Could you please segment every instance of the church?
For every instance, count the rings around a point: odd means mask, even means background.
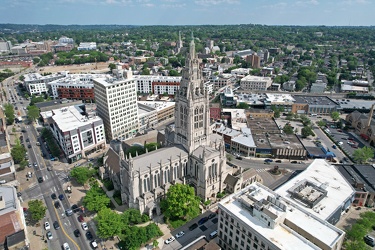
[[[160,199],[164,197],[170,186],[178,183],[187,184],[195,188],[196,195],[205,201],[211,197],[215,197],[218,192],[223,192],[225,188],[224,181],[228,173],[226,159],[224,141],[222,137],[211,132],[210,127],[208,94],[204,87],[202,73],[196,53],[194,39],[192,39],[186,61],[185,68],[183,69],[179,92],[175,96],[175,123],[165,129],[165,143],[163,148],[138,156],[124,155],[123,150],[119,150],[119,178],[122,202],[130,208],[139,209],[141,213],[145,213],[152,217],[161,213],[159,204]]]

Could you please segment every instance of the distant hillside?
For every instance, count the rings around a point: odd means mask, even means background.
[[[91,30],[111,30],[122,29],[127,28],[127,29],[136,27],[138,26],[132,25],[58,25],[50,24],[44,25],[22,24],[0,24],[0,33],[14,33],[37,32],[43,32],[64,31],[68,31]]]

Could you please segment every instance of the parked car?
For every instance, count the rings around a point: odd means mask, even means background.
[[[264,162],[269,162],[270,163],[274,161],[271,159],[265,159]]]
[[[199,224],[196,223],[192,224],[189,228],[190,231],[192,231],[198,227],[198,225]]]
[[[61,194],[60,193],[59,198],[61,201],[65,199],[63,198],[65,198],[63,194]]]
[[[81,215],[77,217],[78,221],[80,222],[84,222],[84,218],[83,215]]]
[[[74,213],[78,212],[78,205],[74,204],[71,206],[71,208]]]
[[[181,231],[175,235],[177,237],[175,238],[180,238],[185,235],[184,231]]]
[[[87,233],[86,231],[86,237],[88,240],[92,240],[93,238],[93,236],[89,230]]]
[[[295,161],[291,161],[292,164],[297,164],[299,162]]]
[[[90,242],[92,248],[95,249],[99,248],[98,247],[98,244],[97,243],[94,239],[92,242],[91,240],[91,244]]]
[[[339,140],[338,145],[343,145],[343,143],[344,142],[340,141]]]
[[[58,230],[60,227],[58,222],[56,220],[53,224],[55,230]]]
[[[277,160],[274,162],[278,163],[282,163],[282,161],[281,160]]]
[[[71,216],[73,213],[74,212],[70,209],[69,209],[65,210],[66,217],[67,216]]]
[[[333,149],[337,149],[337,146],[335,145],[332,146]]]
[[[208,217],[204,217],[202,218],[198,221],[198,224],[201,225],[208,221]]]
[[[41,183],[44,181],[43,177],[38,177],[38,182]]]
[[[45,222],[44,225],[45,230],[50,230],[50,226],[49,222]]]
[[[216,215],[216,213],[211,213],[208,217],[208,219],[211,219],[215,217]]]
[[[88,230],[88,226],[86,222],[83,222],[81,225],[83,230],[87,231]]]
[[[171,237],[164,241],[166,242],[163,243],[168,244],[169,244],[175,240],[175,239],[173,236]]]
[[[53,236],[51,232],[49,230],[46,235],[48,237],[46,238],[50,240],[53,239]]]
[[[64,243],[62,247],[63,247],[63,250],[70,250],[70,247],[68,243]]]
[[[74,234],[76,237],[80,237],[81,235],[80,231],[78,230],[80,229],[76,229],[75,231],[74,229]]]
[[[57,200],[54,204],[54,205],[56,209],[60,208],[60,202],[58,201]]]
[[[52,193],[51,196],[51,198],[55,200],[57,197],[55,193]]]

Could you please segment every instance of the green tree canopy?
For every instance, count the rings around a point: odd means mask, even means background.
[[[70,172],[70,176],[76,179],[77,182],[82,185],[84,184],[92,177],[96,174],[96,170],[95,169],[83,166],[81,167],[77,167],[73,168]]]
[[[47,209],[44,205],[44,203],[40,200],[32,200],[28,202],[28,207],[29,207],[28,211],[30,212],[31,216],[34,221],[38,221],[42,219],[45,215]]]
[[[240,102],[237,106],[237,108],[242,109],[248,109],[249,107],[249,105],[248,104],[244,102]]]
[[[8,125],[13,124],[14,122],[15,117],[15,113],[13,105],[8,103],[4,105],[4,113],[6,117],[6,121]]]
[[[163,210],[166,217],[172,219],[186,219],[190,220],[200,214],[199,206],[200,200],[195,194],[194,188],[187,185],[180,184],[176,184],[171,186],[168,191],[166,195],[166,199],[161,201],[161,206]]]
[[[368,160],[374,158],[374,151],[372,148],[368,147],[362,147],[364,148],[360,148],[354,151],[352,156],[353,156],[355,162],[362,164],[367,163]]]
[[[39,117],[39,108],[35,106],[28,106],[27,109],[28,110],[27,115],[29,120],[34,121]]]
[[[315,134],[310,126],[306,126],[302,128],[301,133],[302,137],[306,137],[305,138],[311,135],[311,136],[315,136]]]
[[[321,120],[319,120],[318,122],[317,120],[317,125],[320,127],[326,126],[327,123],[325,121]]]
[[[94,186],[90,188],[90,189],[86,194],[86,195],[83,200],[84,205],[88,210],[97,212],[105,208],[110,204],[110,200],[105,193],[100,187]]]
[[[18,164],[22,162],[25,158],[26,151],[27,151],[23,145],[21,145],[19,140],[16,140],[16,145],[13,146],[11,150],[11,155],[13,159],[15,164]]]
[[[293,127],[287,124],[287,125],[284,126],[283,131],[285,134],[293,134],[294,133],[293,128]]]
[[[116,69],[116,65],[113,63],[109,63],[108,67],[111,72],[113,69]]]
[[[337,121],[340,117],[340,113],[336,111],[335,111],[331,113],[331,117],[333,121]]]
[[[98,232],[98,236],[105,239],[108,238],[118,235],[121,233],[122,229],[125,225],[121,219],[121,214],[119,214],[113,211],[109,208],[102,208],[98,213],[96,218],[95,219],[98,223],[98,228],[97,226]]]

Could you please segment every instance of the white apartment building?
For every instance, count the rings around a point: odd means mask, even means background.
[[[92,89],[92,93],[94,90],[94,86],[93,79],[98,78],[104,78],[109,76],[110,75],[102,74],[66,74],[65,77],[58,79],[48,83],[49,89],[52,97],[55,98],[67,98],[66,96],[62,96],[62,89],[66,90],[69,89],[74,89],[76,90],[72,92],[76,92],[77,90],[88,89]],[[74,99],[78,99],[80,98],[76,98]]]
[[[146,129],[152,128],[162,124],[166,122],[171,122],[174,118],[175,106],[175,102],[155,101],[138,101],[139,127],[140,125],[139,131],[143,131]]]
[[[94,114],[89,114],[84,112],[81,106],[75,105],[41,113],[42,117],[46,120],[48,119],[51,130],[56,140],[59,144],[70,163],[78,160],[99,149],[105,148],[106,141],[105,137],[104,126],[102,119]]]
[[[96,42],[82,42],[78,45],[80,46],[76,49],[79,50],[96,50],[97,47]]]
[[[159,76],[141,75],[137,75],[133,77],[136,81],[137,85],[137,92],[145,93],[149,93],[160,94],[168,93],[168,95],[175,95],[175,94],[179,88],[180,87],[181,77],[168,76]]]
[[[114,78],[110,77],[97,79],[94,79],[95,98],[97,106],[97,113],[103,120],[105,128],[106,134],[108,140],[117,139],[123,140],[134,137],[139,130],[138,117],[137,94],[136,81],[132,75],[131,71],[124,72],[125,78]]]
[[[65,77],[66,74],[64,73],[53,74],[44,76],[38,73],[32,73],[28,74],[24,74],[24,83],[30,95],[38,95],[49,92],[48,91],[48,83]]]
[[[63,37],[60,37],[58,41],[59,41],[59,44],[74,44],[74,42],[73,38],[69,38],[65,36],[61,36]]]
[[[249,74],[250,73],[250,69],[248,68],[239,68],[231,70],[231,74],[235,76],[235,77],[240,76],[244,76]]]
[[[247,90],[266,90],[272,85],[272,81],[271,77],[262,77],[249,75],[241,79],[240,85],[242,89]]]
[[[274,250],[278,249],[289,250],[316,250],[320,249],[331,250],[340,250],[345,236],[345,232],[328,223],[324,220],[306,210],[301,206],[289,201],[268,188],[259,183],[254,183],[239,191],[223,199],[219,204],[218,242],[222,249],[239,249],[248,250],[252,249],[267,250]]]

